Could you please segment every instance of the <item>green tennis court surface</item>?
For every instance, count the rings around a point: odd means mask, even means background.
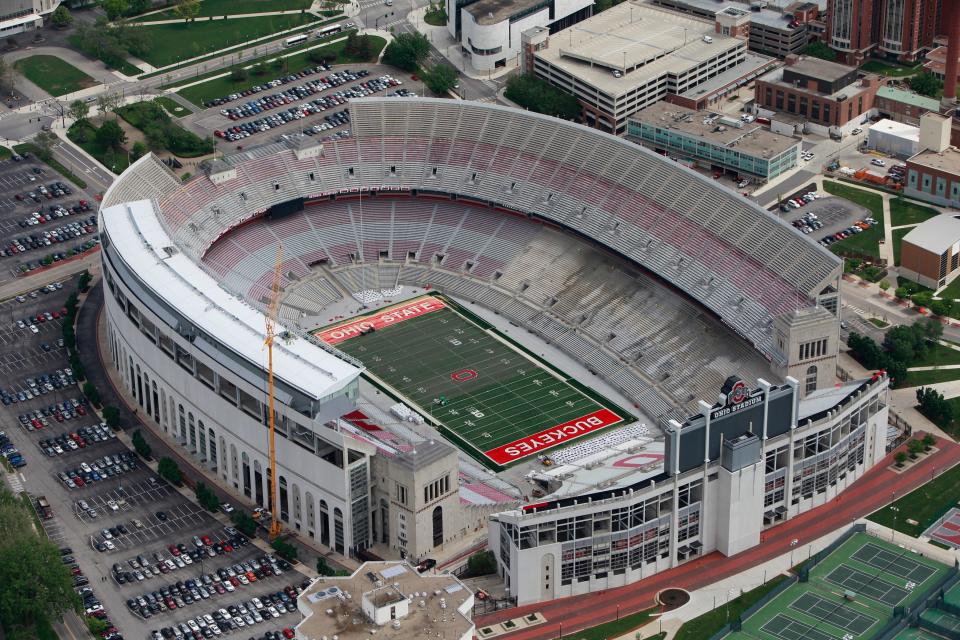
[[[870,640],[882,630],[893,617],[894,607],[914,604],[930,588],[948,573],[949,568],[915,553],[864,533],[856,533],[809,570],[807,581],[794,583],[750,617],[742,621],[741,629],[726,636],[726,640]]]
[[[561,446],[623,421],[622,415],[583,392],[571,382],[456,311],[449,303],[427,296],[316,332],[319,337],[365,363],[367,370],[438,421],[467,445],[499,466]]]

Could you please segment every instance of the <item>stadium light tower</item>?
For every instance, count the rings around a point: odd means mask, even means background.
[[[275,447],[274,377],[273,372],[273,349],[280,284],[283,252],[282,244],[278,244],[276,256],[269,308],[265,318],[266,332],[265,345],[268,351],[269,424],[270,486],[270,499],[272,503],[271,514],[271,523],[269,529],[269,537],[272,541],[280,535],[281,529],[277,513],[279,507],[276,466]]]

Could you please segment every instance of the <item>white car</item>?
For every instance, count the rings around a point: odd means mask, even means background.
[[[105,540],[103,544],[107,549],[112,551],[116,548],[114,544],[111,540]]]
[[[864,131],[860,128],[856,128],[851,131],[852,136],[853,135],[858,135]]]
[[[883,167],[886,165],[885,161],[881,159],[875,158],[871,160],[871,164],[876,166]]]
[[[119,510],[119,506],[117,505],[116,501],[112,500],[108,500],[107,505],[111,511],[117,511]]]

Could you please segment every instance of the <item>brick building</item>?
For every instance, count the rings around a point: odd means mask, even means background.
[[[881,117],[916,126],[920,124],[920,118],[923,114],[931,111],[935,113],[939,111],[940,105],[938,100],[900,89],[885,85],[877,90],[875,101],[875,107]]]
[[[921,59],[925,51],[931,48],[938,30],[940,15],[940,2],[936,0],[827,0],[825,42],[837,52],[841,63],[859,66],[871,55],[893,58],[902,62],[911,62]]]
[[[874,28],[876,0],[827,0],[827,10],[825,36],[826,43],[837,52],[839,60],[843,63],[857,66],[863,63],[867,56],[875,47]]]
[[[887,82],[878,75],[859,73],[856,68],[818,59],[793,56],[788,56],[785,61],[786,65],[768,73],[756,80],[755,101],[759,111],[780,112],[796,115],[804,119],[806,129],[824,135],[828,133],[840,133],[856,126],[874,107],[877,90]]]
[[[933,289],[938,289],[946,285],[956,277],[960,268],[960,219],[952,215],[941,215],[930,219],[914,227],[902,240],[900,276],[905,277]]]

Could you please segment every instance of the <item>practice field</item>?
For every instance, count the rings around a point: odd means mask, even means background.
[[[438,298],[426,296],[316,332],[318,337],[363,361],[369,372],[433,417],[467,445],[496,465],[505,465],[596,432],[625,420],[613,408],[584,393],[576,385],[499,337],[493,330],[484,329]]]
[[[912,604],[948,573],[948,568],[908,550],[858,532],[809,570],[808,581],[794,583],[750,617],[742,621],[741,630],[728,635],[726,640],[870,640],[893,618],[895,607]]]

